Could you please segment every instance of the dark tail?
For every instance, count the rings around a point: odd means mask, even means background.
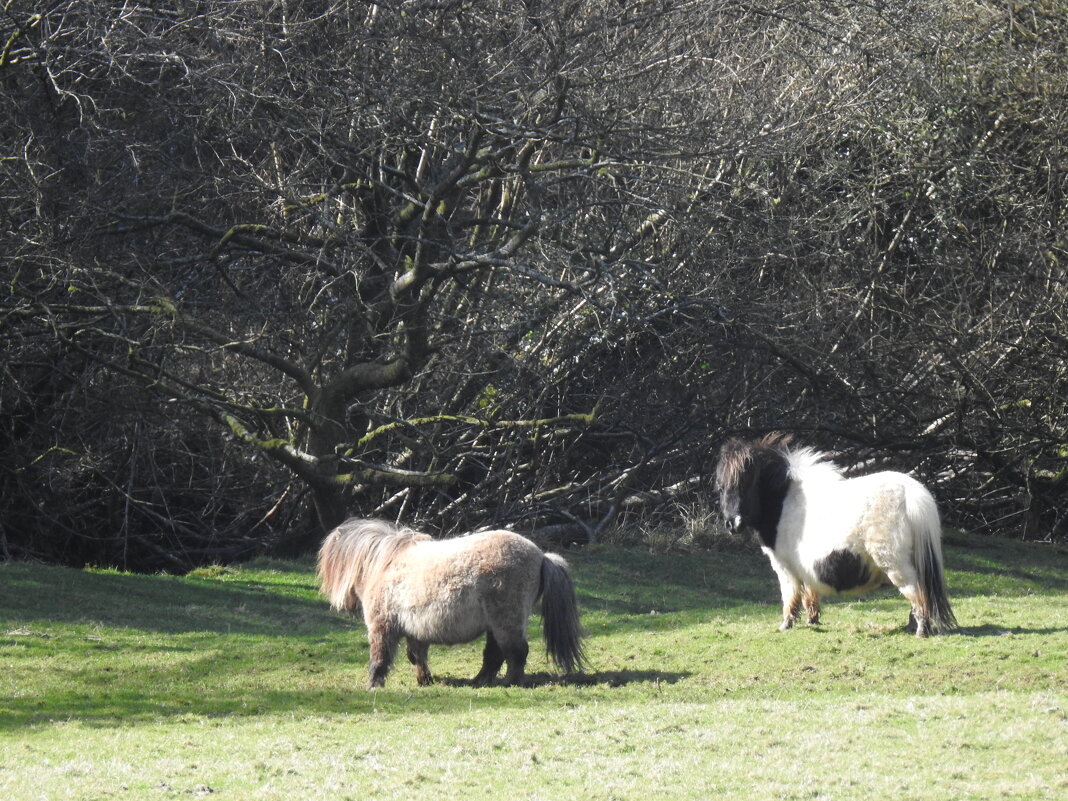
[[[930,621],[936,631],[944,633],[958,629],[958,624],[949,601],[944,573],[941,543],[941,525],[934,499],[924,490],[908,501],[907,506],[915,534],[914,545],[914,557],[920,583],[921,603],[926,609]]]
[[[918,565],[923,594],[926,600],[931,622],[938,633],[947,633],[958,629],[958,624],[949,601],[944,574],[940,544],[937,538],[926,537],[924,542],[919,544]]]
[[[566,561],[556,554],[546,553],[541,566],[543,633],[548,654],[559,669],[567,674],[583,670],[585,666],[585,658],[582,640],[584,633],[580,625],[578,605],[574,587]]]

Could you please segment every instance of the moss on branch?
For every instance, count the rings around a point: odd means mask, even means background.
[[[538,428],[571,424],[591,425],[596,418],[598,411],[596,407],[591,412],[581,413],[574,413],[544,418],[512,420],[498,420],[467,415],[440,414],[387,423],[372,430],[359,439],[356,444],[356,449],[365,447],[378,437],[400,429],[443,423],[457,423],[485,429],[502,428]]]

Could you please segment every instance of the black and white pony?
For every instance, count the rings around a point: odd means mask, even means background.
[[[810,624],[819,623],[820,595],[865,592],[890,582],[912,603],[908,627],[924,638],[933,629],[942,633],[958,627],[947,594],[943,569],[940,520],[936,503],[928,490],[916,480],[899,472],[883,472],[849,478],[819,450],[791,447],[791,436],[775,433],[749,443],[734,438],[722,445],[716,477],[722,511],[729,529],[754,531],[779,578],[783,604],[782,630],[792,628],[803,604]]]

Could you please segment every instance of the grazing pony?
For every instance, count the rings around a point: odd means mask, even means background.
[[[899,472],[882,472],[848,479],[824,454],[809,448],[792,448],[790,436],[776,433],[750,443],[733,438],[722,446],[716,477],[722,512],[729,530],[754,530],[779,579],[783,605],[782,631],[792,627],[803,604],[810,624],[819,623],[820,595],[865,592],[890,582],[912,603],[908,628],[924,638],[933,628],[943,633],[958,627],[947,596],[942,560],[939,513],[931,493],[913,478]]]
[[[474,686],[484,686],[494,680],[503,663],[507,662],[506,686],[522,682],[528,651],[526,624],[537,598],[542,597],[543,632],[548,654],[564,673],[582,669],[584,662],[578,608],[574,588],[565,560],[556,554],[544,553],[525,537],[503,530],[481,532],[451,539],[436,540],[427,535],[380,520],[349,519],[327,536],[318,554],[318,571],[321,587],[334,609],[357,614],[362,608],[370,649],[368,689],[383,686],[401,638],[406,637],[408,659],[415,667],[418,685],[430,685],[433,680],[426,660],[430,644],[465,644],[486,633],[482,668],[474,679]]]

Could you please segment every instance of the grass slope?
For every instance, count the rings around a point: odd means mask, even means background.
[[[554,680],[541,650],[539,620],[532,619],[531,688],[471,688],[467,682],[479,667],[481,644],[430,650],[438,685],[419,689],[403,658],[381,692],[363,691],[367,656],[363,626],[334,615],[316,593],[311,564],[259,560],[237,568],[210,568],[181,578],[12,564],[0,566],[0,799],[279,798],[483,798],[554,799],[736,798],[1059,799],[1068,796],[1068,550],[956,535],[947,542],[948,581],[962,633],[923,641],[902,633],[907,603],[891,591],[825,606],[822,625],[778,633],[777,583],[761,554],[734,551],[659,555],[635,549],[593,549],[569,554],[581,598],[593,671],[568,685]]]

